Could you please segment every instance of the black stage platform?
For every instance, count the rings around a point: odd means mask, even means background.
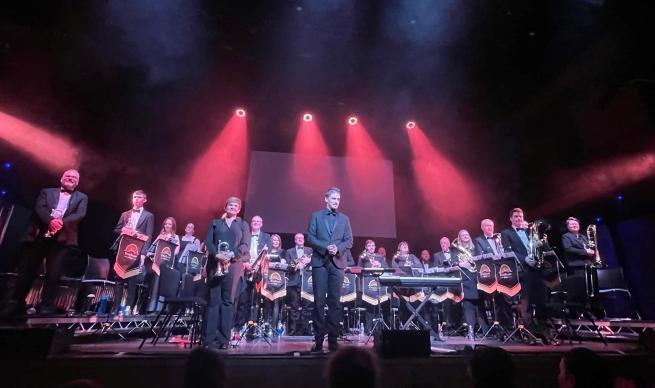
[[[154,347],[148,343],[139,351],[139,339],[120,340],[110,335],[100,338],[87,335],[81,344],[79,336],[68,352],[50,357],[44,361],[27,361],[11,360],[1,363],[0,372],[4,376],[13,376],[14,382],[4,387],[55,387],[65,381],[77,378],[92,378],[102,382],[104,387],[177,387],[182,385],[185,358],[190,350],[181,344],[161,343]],[[557,385],[558,364],[561,354],[571,349],[569,344],[557,346],[533,346],[518,344],[502,345],[495,341],[469,341],[459,337],[451,337],[442,342],[432,342],[432,355],[427,358],[382,358],[382,387],[451,387],[470,386],[466,371],[469,356],[474,346],[501,346],[512,353],[517,367],[517,387],[553,387]],[[223,351],[228,369],[230,387],[305,387],[320,388],[326,386],[323,378],[317,383],[316,376],[322,375],[329,354],[314,355],[307,352],[311,345],[311,337],[283,337],[270,346],[264,342],[243,342],[237,347]],[[655,366],[655,356],[638,351],[635,341],[610,342],[607,347],[598,341],[584,341],[573,345],[588,347],[600,353],[618,373],[639,378],[647,386],[653,386],[653,382],[645,380]],[[341,342],[345,346],[372,346],[372,341],[367,345],[363,344],[365,337],[348,337],[349,342]]]

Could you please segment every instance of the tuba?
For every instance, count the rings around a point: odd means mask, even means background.
[[[588,242],[588,247],[594,250],[595,252],[593,261],[595,266],[603,266],[603,263],[599,253],[596,228],[596,224],[591,224],[587,227],[586,231]]]
[[[540,229],[547,230],[550,226],[540,221],[536,221],[528,224],[528,256],[532,258],[535,262],[534,268],[541,268],[544,263],[544,258],[543,251],[547,246],[547,236],[545,233],[541,233]]]
[[[452,247],[459,252],[458,259],[459,263],[457,264],[461,267],[466,269],[471,272],[477,272],[476,262],[474,261],[472,252],[465,248],[459,244],[459,238],[454,238],[451,243],[451,247]]]

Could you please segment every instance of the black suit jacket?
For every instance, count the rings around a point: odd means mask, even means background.
[[[476,237],[473,241],[476,251],[478,255],[487,254],[494,254],[494,252],[491,245],[492,241],[489,241],[483,234],[482,236]]]
[[[586,236],[580,233],[578,239],[572,232],[567,232],[562,237],[562,245],[565,255],[565,259],[568,266],[582,266],[592,261],[592,257],[588,256],[585,247],[586,243],[588,247],[588,241]]]
[[[311,267],[320,267],[326,264],[327,260],[331,260],[337,268],[344,269],[348,264],[348,256],[353,245],[353,239],[352,232],[348,216],[339,212],[334,216],[329,215],[329,210],[326,208],[313,213],[310,218],[307,233],[307,239],[308,245],[312,247],[314,251],[311,262]],[[336,245],[338,249],[337,255],[333,256],[329,255],[327,251],[327,246],[332,244]],[[335,222],[333,227],[331,228],[327,217],[336,217]]]
[[[217,252],[219,240],[228,242],[231,250],[235,253],[235,260],[243,260],[243,257],[239,258],[237,254],[237,249],[242,243],[250,247],[250,229],[248,224],[238,217],[231,223],[229,229],[224,219],[215,219],[210,222],[206,235],[205,242],[209,258],[207,266],[207,272],[209,273],[217,268],[217,260],[214,258]]]
[[[145,255],[148,251],[150,245],[151,245],[153,236],[155,223],[154,214],[143,208],[141,212],[140,216],[134,229],[138,232],[149,237],[145,243],[141,253]],[[129,222],[132,214],[132,208],[122,213],[114,229],[114,234],[116,238],[110,250],[115,251],[118,249],[118,241],[119,241],[122,228],[126,226]]]
[[[288,279],[287,286],[292,286],[296,287],[301,285],[301,274],[300,270],[296,268],[295,272],[290,269],[287,275]],[[287,264],[292,265],[290,264],[298,261],[298,256],[296,251],[296,247],[285,250],[285,257],[287,261]],[[303,249],[304,254],[311,257],[313,251],[311,247],[304,246]]]
[[[35,214],[24,236],[23,241],[35,241],[38,236],[42,236],[47,232],[49,223],[53,219],[50,215],[52,209],[57,207],[61,191],[61,187],[41,189],[34,206]],[[55,236],[58,242],[68,245],[74,246],[78,245],[78,229],[80,221],[85,217],[87,209],[88,201],[87,195],[78,191],[73,191],[68,206],[62,219],[63,223],[63,227]]]
[[[266,233],[267,232],[260,231],[259,233],[259,237],[257,247],[257,253],[259,254],[263,249],[265,245],[269,248],[269,251],[272,247],[271,238],[270,234]],[[250,236],[251,237],[248,242],[250,243],[252,236],[252,232]]]
[[[448,265],[445,264],[447,261],[445,253],[443,251],[439,251],[441,252],[434,253],[433,258],[434,262],[437,267],[448,267],[454,265],[453,256],[452,252],[449,251],[450,255],[451,253],[450,258],[448,262]]]
[[[526,246],[524,245],[515,229],[511,227],[506,229],[501,232],[501,239],[503,247],[506,252],[510,251],[514,252],[518,260],[521,265],[518,269],[519,271],[531,268],[525,263],[525,259],[528,255],[528,251]],[[527,237],[527,231],[526,234]]]

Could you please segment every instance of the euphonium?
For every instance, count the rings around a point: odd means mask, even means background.
[[[459,266],[468,270],[471,272],[476,272],[477,270],[476,264],[473,258],[473,253],[459,244],[459,240],[460,239],[456,238],[451,241],[451,246],[459,252],[458,258],[459,262]]]
[[[598,266],[603,266],[602,260],[599,253],[597,241],[596,224],[590,224],[586,230],[588,242],[588,248],[595,250],[594,257],[594,264]]]
[[[532,258],[535,262],[535,267],[540,268],[543,264],[543,257],[540,253],[539,249],[540,243],[538,223],[534,222],[528,224],[528,256]]]

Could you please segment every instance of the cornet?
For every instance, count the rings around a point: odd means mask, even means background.
[[[451,241],[451,246],[460,253],[458,256],[459,263],[458,261],[459,266],[466,269],[471,272],[477,272],[477,267],[475,262],[473,259],[473,253],[459,244],[459,240],[460,239],[456,238]]]

